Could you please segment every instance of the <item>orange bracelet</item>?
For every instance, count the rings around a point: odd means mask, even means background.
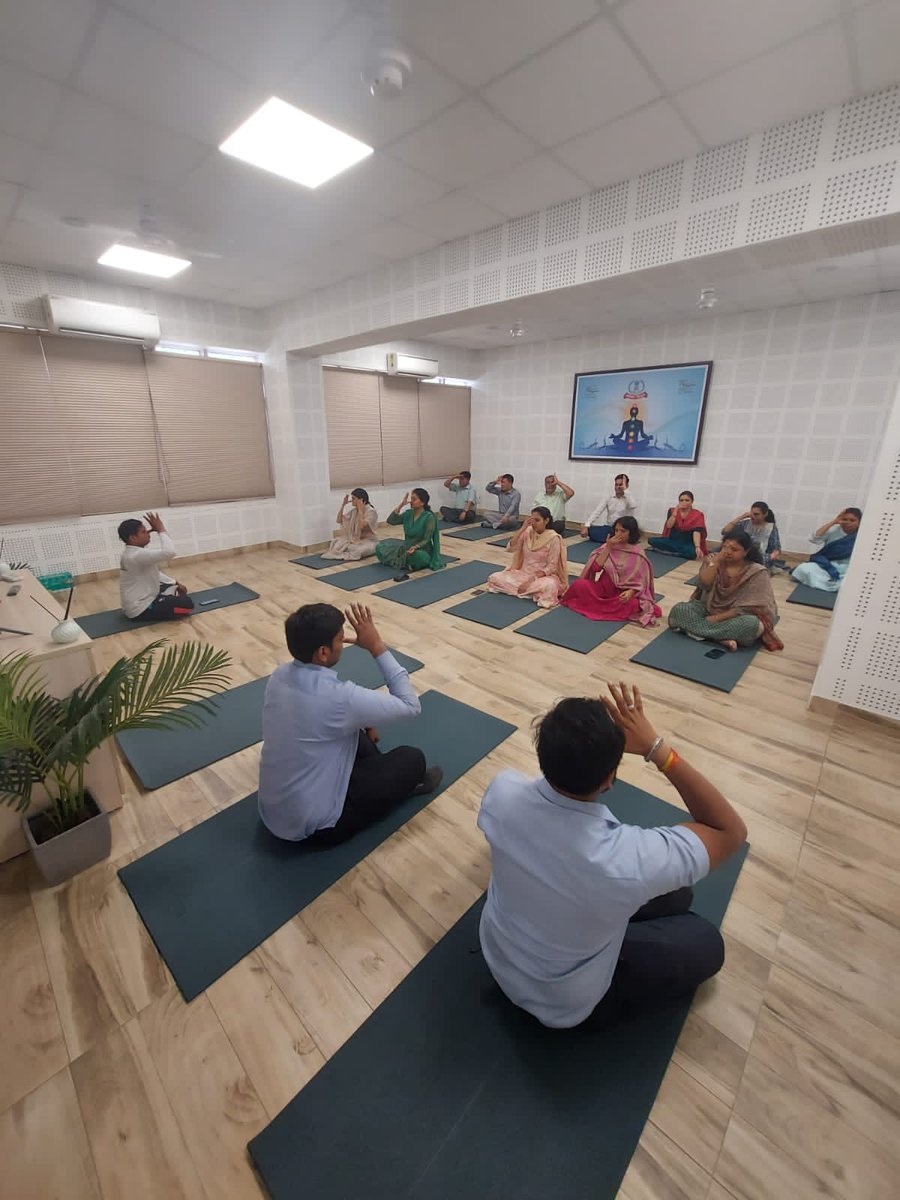
[[[680,760],[678,753],[672,748],[664,764],[659,768],[662,773],[667,774],[672,767],[676,765]]]

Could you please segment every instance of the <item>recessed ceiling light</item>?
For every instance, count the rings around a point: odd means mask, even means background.
[[[310,188],[316,187],[374,152],[372,148],[276,97],[272,97],[219,146],[220,151]]]
[[[712,287],[705,287],[701,289],[699,298],[696,304],[697,308],[703,310],[710,310],[714,308],[718,299],[716,289]]]
[[[191,265],[191,261],[160,253],[113,243],[98,260],[98,264],[162,278],[171,278]]]

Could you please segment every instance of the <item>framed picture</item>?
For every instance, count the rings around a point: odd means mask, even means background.
[[[569,458],[577,461],[606,460],[620,462],[656,462],[693,464],[698,461],[705,409],[713,361],[691,363],[575,374],[574,383]]]

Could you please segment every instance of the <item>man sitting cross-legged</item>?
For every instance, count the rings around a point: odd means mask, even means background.
[[[120,596],[122,609],[126,617],[133,619],[139,618],[157,621],[177,619],[188,616],[194,611],[194,601],[187,593],[186,585],[160,572],[160,565],[168,562],[176,556],[175,546],[158,513],[148,512],[145,518],[147,524],[134,518],[127,519],[118,526],[118,536],[125,546],[120,559]],[[151,533],[157,534],[158,542],[151,545]]]
[[[609,687],[613,699],[563,698],[541,721],[535,739],[542,775],[532,780],[513,770],[501,771],[485,792],[478,820],[490,846],[492,874],[480,925],[480,942],[487,966],[507,998],[548,1026],[563,1028],[589,1022],[600,1025],[688,994],[723,966],[723,938],[712,924],[690,911],[693,884],[739,849],[746,836],[745,824],[717,788],[658,737],[644,713],[640,691],[623,683]],[[678,791],[693,821],[671,827],[646,829],[621,823],[601,801],[615,780],[623,751],[639,755],[662,771]]]
[[[448,477],[444,482],[444,487],[454,493],[456,502],[454,506],[440,506],[440,512],[445,522],[463,524],[474,523],[476,516],[477,495],[476,490],[471,483],[471,474],[468,470],[459,472],[456,476]]]
[[[421,750],[403,745],[383,755],[377,748],[376,724],[419,715],[421,705],[407,673],[390,653],[376,628],[370,610],[362,604],[352,604],[345,614],[355,633],[356,644],[374,657],[388,687],[389,695],[339,679],[333,670],[344,648],[344,615],[330,604],[308,604],[291,614],[285,621],[286,641],[294,660],[275,669],[265,692],[259,787],[259,814],[265,826],[276,836],[292,842],[310,838],[326,844],[342,842],[412,795],[427,795],[438,787],[444,773],[439,766],[427,767]]]

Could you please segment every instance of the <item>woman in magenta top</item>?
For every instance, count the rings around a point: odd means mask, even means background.
[[[648,545],[658,551],[688,559],[701,559],[708,553],[706,538],[707,533],[705,515],[693,507],[694,496],[692,492],[685,490],[680,493],[677,506],[668,510],[667,517],[661,536],[648,537]]]
[[[639,543],[640,531],[635,519],[631,515],[618,518],[606,542],[591,555],[580,578],[572,582],[561,601],[562,605],[592,620],[633,621],[646,626],[654,625],[662,612],[654,600],[654,580],[652,568]]]

